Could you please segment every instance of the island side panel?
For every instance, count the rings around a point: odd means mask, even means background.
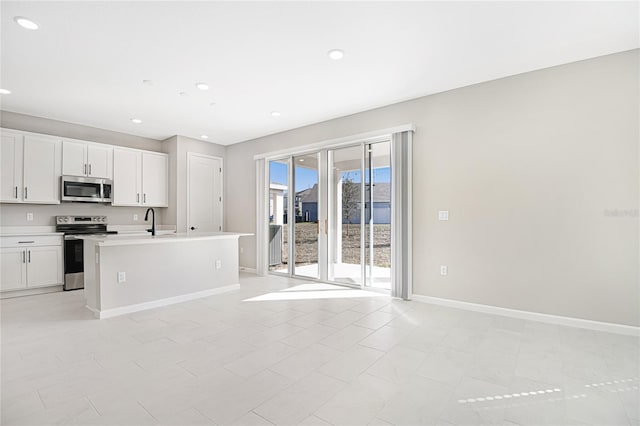
[[[100,309],[99,276],[99,265],[96,260],[99,255],[99,248],[95,241],[85,239],[83,242],[83,249],[84,285],[84,294],[86,305],[94,312]]]
[[[238,262],[238,238],[226,238],[207,240],[186,240],[156,244],[100,246],[100,311],[122,307],[221,288],[239,283]],[[126,282],[118,283],[118,272],[126,273]],[[216,261],[220,261],[220,269],[216,269]]]

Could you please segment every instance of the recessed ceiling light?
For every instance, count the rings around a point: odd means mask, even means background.
[[[143,84],[150,86],[153,86],[154,84],[155,83],[151,80],[142,80]]]
[[[200,90],[205,91],[209,90],[209,86],[208,84],[203,82],[196,83],[196,88],[198,88]]]
[[[26,29],[33,30],[37,30],[39,27],[39,25],[33,21],[27,18],[19,16],[15,16],[14,20],[17,24]]]
[[[6,89],[0,89],[0,94],[6,95],[11,94],[11,91]]]
[[[344,53],[342,50],[338,49],[333,49],[327,52],[328,56],[333,60],[339,60],[343,58],[344,57]]]
[[[203,139],[208,139],[208,135],[204,135],[204,134],[199,137]]]
[[[299,162],[304,162],[305,161],[302,157],[300,160],[299,158]]]
[[[135,124],[141,124],[142,122],[142,120],[138,118],[131,118],[130,121]]]
[[[281,113],[277,111],[272,111],[271,114],[273,117],[277,117],[281,115]]]

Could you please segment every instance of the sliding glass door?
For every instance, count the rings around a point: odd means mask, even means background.
[[[290,162],[288,158],[269,161],[269,186],[268,191],[269,197],[268,216],[269,214],[268,247],[268,270],[275,273],[288,274],[289,245],[288,242],[288,227],[289,217],[288,212],[289,178]]]
[[[389,290],[391,278],[391,165],[390,144],[388,139],[287,157],[269,161],[270,186],[269,191],[269,271],[278,273],[354,286]]]
[[[363,145],[329,150],[328,155],[328,253],[328,280],[333,282],[357,285],[362,285],[364,281],[363,235],[361,231],[363,215],[362,205],[363,167]]]
[[[293,275],[311,278],[319,278],[319,238],[320,212],[319,181],[319,153],[313,153],[293,157],[294,177],[294,202],[291,219],[294,231],[294,252]]]
[[[375,288],[390,289],[391,272],[391,168],[390,144],[386,141],[330,150],[328,154],[329,181],[328,186],[329,209],[328,248],[328,280],[340,283],[361,285]]]
[[[365,286],[390,290],[391,286],[391,163],[390,142],[380,142],[365,145],[365,198],[364,202],[365,208],[365,222],[364,226],[365,242],[365,261],[366,265],[365,278]]]

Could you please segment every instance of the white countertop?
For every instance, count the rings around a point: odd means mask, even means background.
[[[132,245],[147,244],[168,243],[206,240],[225,239],[238,238],[242,236],[249,236],[254,234],[227,232],[215,232],[213,233],[201,233],[197,234],[179,233],[172,233],[153,236],[149,234],[145,235],[125,235],[121,234],[111,235],[87,235],[77,237],[85,240],[95,242],[99,246],[111,246]]]
[[[51,226],[4,226],[0,228],[0,236],[4,237],[25,236],[61,236],[65,234],[61,232],[55,232],[55,227]]]

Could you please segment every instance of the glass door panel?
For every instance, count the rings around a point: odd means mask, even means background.
[[[319,153],[305,155],[293,157],[295,195],[294,199],[293,212],[291,219],[294,224],[294,275],[312,278],[319,278],[319,233],[320,229],[319,216],[320,209],[319,176]]]
[[[328,280],[347,284],[362,285],[363,281],[362,235],[361,230],[362,219],[361,200],[363,150],[362,145],[358,146],[329,150],[328,157]]]
[[[288,219],[289,159],[282,159],[269,161],[269,259],[269,271],[288,274],[289,273],[288,262],[288,229],[287,225]]]
[[[364,227],[365,239],[365,249],[366,276],[365,285],[374,288],[390,290],[391,286],[391,154],[389,142],[380,142],[365,145],[365,223]]]

